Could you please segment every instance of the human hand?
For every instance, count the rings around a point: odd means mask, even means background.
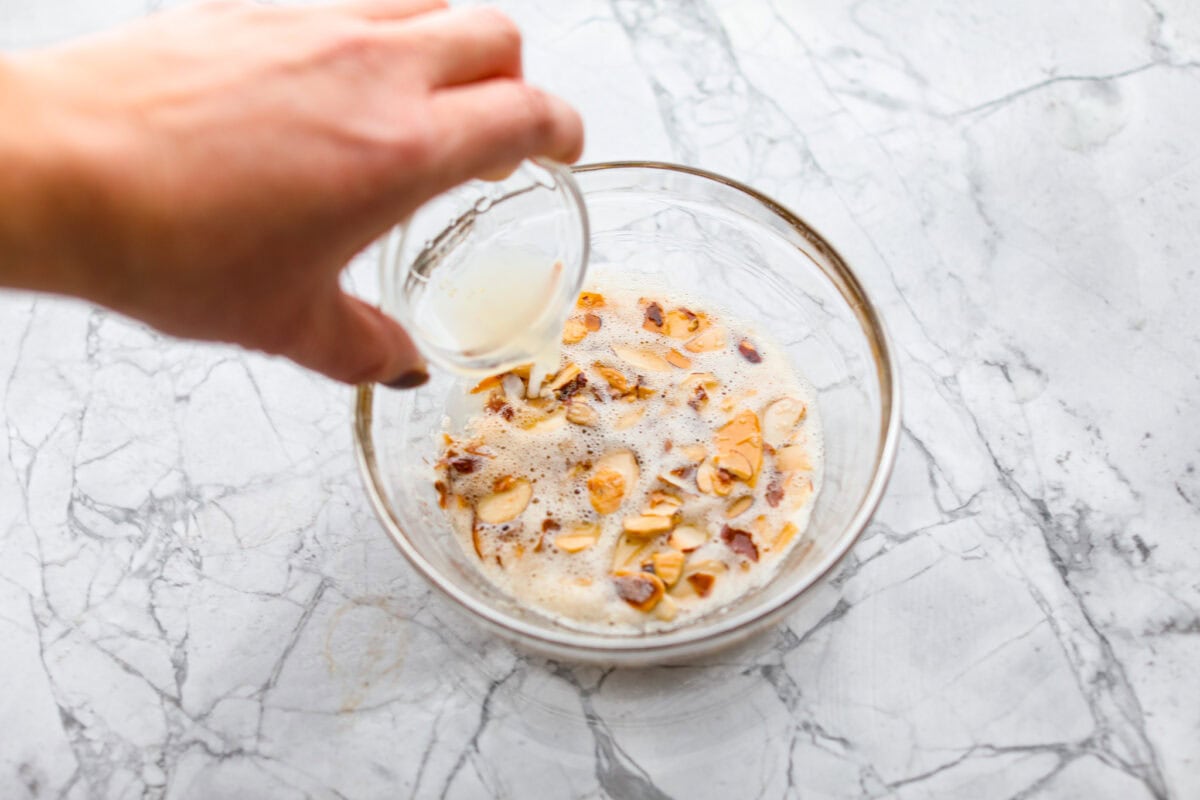
[[[0,171],[4,152],[20,154],[26,168],[0,180],[0,212],[13,211],[0,231],[22,242],[9,248],[24,266],[10,266],[9,283],[85,297],[178,336],[231,342],[283,356],[339,380],[414,385],[424,380],[424,365],[407,335],[394,321],[339,289],[339,271],[353,255],[428,198],[471,177],[499,174],[536,154],[571,163],[583,147],[581,119],[565,102],[531,87],[522,80],[519,32],[508,18],[489,8],[447,10],[440,0],[355,0],[321,7],[286,8],[225,1],[156,14],[119,31],[0,62],[0,119],[19,123],[0,137]],[[4,208],[2,195],[20,197],[19,208]]]

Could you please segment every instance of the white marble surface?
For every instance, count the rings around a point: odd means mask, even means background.
[[[350,456],[349,392],[278,362],[228,349],[174,342],[78,303],[5,294],[0,306],[0,797],[324,798],[1087,798],[1200,798],[1200,432],[1200,274],[1200,7],[1192,0],[952,2],[948,0],[501,2],[526,28],[529,75],[574,99],[588,118],[588,159],[657,158],[696,164],[751,182],[806,216],[843,250],[885,312],[903,362],[907,420],[898,469],[878,518],[834,579],[781,627],[750,647],[688,668],[608,672],[540,662],[457,622],[384,538],[369,509]],[[0,0],[0,47],[43,43],[145,13],[153,0]]]

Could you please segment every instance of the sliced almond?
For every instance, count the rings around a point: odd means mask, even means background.
[[[662,473],[657,476],[658,480],[672,487],[688,492],[692,492],[696,487],[690,482],[685,474],[677,474],[677,469],[666,473]]]
[[[784,397],[771,402],[763,411],[762,418],[762,429],[763,441],[768,445],[774,448],[779,448],[789,441],[796,427],[806,414],[806,405],[796,398]]]
[[[777,449],[775,453],[775,465],[780,471],[787,472],[800,470],[811,471],[813,467],[805,449],[799,445],[786,445]]]
[[[542,394],[553,394],[580,375],[582,371],[580,367],[573,363],[568,363],[552,377],[547,385],[543,387]]]
[[[660,491],[656,491],[651,493],[648,499],[648,505],[644,512],[646,514],[660,516],[671,517],[680,510],[683,501],[678,497],[669,493]]]
[[[808,476],[797,473],[793,473],[786,478],[784,484],[784,497],[789,509],[799,509],[809,502],[814,492],[814,487],[812,481]]]
[[[674,600],[668,595],[664,595],[654,609],[654,614],[656,618],[665,621],[671,621],[676,617],[678,608]]]
[[[613,390],[620,394],[624,394],[630,391],[631,387],[625,375],[618,370],[600,363],[595,363],[593,367],[609,385]]]
[[[716,325],[701,332],[686,343],[684,349],[693,353],[711,352],[723,349],[726,345],[726,334],[724,328]]]
[[[734,500],[726,507],[724,514],[727,519],[731,519],[740,515],[750,508],[753,503],[753,497],[749,495],[745,495]]]
[[[714,574],[706,572],[696,572],[688,575],[685,582],[695,594],[702,598],[707,597],[711,592],[717,578]]]
[[[631,488],[637,484],[639,477],[638,461],[632,450],[622,449],[610,452],[596,462],[596,469],[613,469],[620,473],[625,480],[627,486]]]
[[[580,294],[577,300],[577,307],[587,309],[601,308],[606,306],[606,299],[602,294],[598,293],[585,291]]]
[[[568,421],[576,425],[583,426],[594,426],[599,420],[599,415],[597,411],[584,401],[573,400],[567,404],[566,417]]]
[[[687,339],[700,330],[701,326],[701,319],[695,313],[683,308],[670,310],[663,320],[662,332],[671,338],[680,339]]]
[[[646,306],[644,312],[643,329],[660,334],[663,330],[664,317],[662,308],[660,304],[656,302],[649,302]]]
[[[682,574],[685,558],[684,553],[674,550],[655,553],[652,558],[652,564],[655,572],[668,587],[675,585]]]
[[[473,522],[472,527],[472,542],[474,551],[481,560],[484,558],[483,554],[481,534],[478,524]]]
[[[722,497],[727,496],[732,490],[733,480],[731,474],[719,468],[711,461],[705,461],[696,469],[696,485],[701,492]]]
[[[672,532],[668,541],[671,547],[683,552],[690,552],[702,546],[708,539],[707,534],[701,529],[692,525],[683,524],[677,526]]]
[[[708,454],[707,448],[703,445],[698,444],[679,446],[678,451],[694,463],[701,463],[707,458]]]
[[[597,512],[603,514],[612,513],[618,509],[627,495],[637,484],[639,473],[636,458],[630,450],[619,450],[608,454],[596,463],[594,472],[587,482],[590,502]]]
[[[717,451],[716,465],[740,479],[752,482],[761,468],[763,449],[762,437],[757,415],[752,411],[747,409],[737,414],[717,431],[715,445]]]
[[[624,518],[623,523],[623,528],[626,533],[632,536],[648,537],[669,531],[674,523],[673,518],[648,514],[643,514]]]
[[[597,332],[601,330],[603,325],[601,317],[593,313],[588,313],[584,315],[583,323],[587,331],[592,332]]]
[[[689,369],[692,365],[692,361],[687,357],[675,349],[670,349],[664,359],[673,366],[682,369]]]
[[[535,418],[526,426],[522,425],[531,432],[544,434],[559,430],[566,426],[567,421],[565,409],[561,408],[548,415],[542,416]]]
[[[743,339],[739,343],[737,348],[740,355],[749,362],[754,364],[758,364],[762,362],[762,357],[754,344],[748,340]]]
[[[647,372],[666,372],[671,370],[671,364],[661,356],[649,350],[634,348],[621,345],[615,345],[611,348],[618,358],[637,369]]]
[[[614,551],[613,564],[613,570],[620,570],[630,567],[636,567],[651,548],[652,543],[646,539],[622,535],[619,540]]]
[[[587,335],[589,331],[585,324],[582,320],[575,318],[570,318],[565,323],[561,341],[565,345],[573,345],[583,340]]]
[[[668,397],[668,402],[673,405],[685,403],[698,411],[708,403],[710,394],[720,387],[720,383],[712,373],[691,373],[688,377],[681,381]]]
[[[482,380],[474,387],[470,391],[471,394],[477,394],[499,388],[504,374],[488,376]]]
[[[795,536],[799,529],[793,522],[787,522],[781,529],[773,541],[770,546],[771,551],[776,553],[781,552],[788,546]]]
[[[610,469],[599,469],[594,472],[587,482],[590,503],[597,513],[608,514],[615,512],[623,502],[627,491],[627,485],[622,475],[617,471]]]
[[[645,414],[647,409],[646,405],[640,405],[633,408],[628,411],[621,414],[614,423],[615,430],[626,430],[637,424]]]
[[[637,571],[622,571],[613,575],[612,581],[619,597],[633,607],[641,611],[647,612],[653,609],[659,602],[663,596],[665,588],[661,579],[652,573]]]
[[[507,487],[486,496],[477,503],[475,511],[478,518],[487,524],[500,524],[510,521],[520,515],[528,505],[532,495],[532,485],[527,479],[514,479],[510,484],[500,484]]]
[[[598,541],[600,534],[600,526],[595,523],[584,523],[573,526],[565,532],[555,537],[554,542],[556,547],[569,553],[576,553],[591,547]]]
[[[759,558],[759,551],[750,532],[725,525],[720,537],[733,552],[750,560],[757,562]]]

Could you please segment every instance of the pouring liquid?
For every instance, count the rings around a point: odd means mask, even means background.
[[[561,345],[561,332],[566,310],[553,307],[563,280],[562,265],[534,252],[505,248],[490,248],[472,254],[454,269],[438,275],[426,290],[418,315],[423,328],[444,347],[472,356],[491,354],[499,363],[494,372],[526,363],[533,363],[530,386],[540,386],[542,377],[557,369]]]

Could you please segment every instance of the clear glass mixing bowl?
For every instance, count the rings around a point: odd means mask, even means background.
[[[447,399],[462,392],[466,378],[436,372],[428,384],[416,391],[392,391],[365,384],[357,390],[355,425],[357,452],[368,494],[388,534],[416,569],[471,617],[523,645],[551,657],[631,666],[684,661],[744,639],[774,622],[845,555],[866,526],[880,501],[894,461],[900,428],[899,387],[889,342],[879,317],[856,277],[830,244],[790,211],[748,187],[706,171],[660,163],[625,162],[588,165],[574,169],[590,217],[591,277],[613,270],[637,272],[683,288],[770,332],[815,387],[824,428],[825,474],[807,532],[813,546],[794,548],[773,582],[722,610],[670,632],[638,635],[589,633],[572,629],[520,605],[490,586],[459,547],[438,505],[431,472]]]

